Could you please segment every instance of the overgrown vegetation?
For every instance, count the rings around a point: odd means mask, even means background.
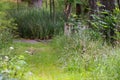
[[[0,3],[0,80],[120,80],[120,52],[119,48],[120,48],[119,44],[120,36],[120,10],[118,6],[120,6],[119,1],[116,0],[116,2],[107,0],[101,0],[97,2],[94,0],[50,0],[50,2],[47,0],[42,1],[42,0],[35,1],[25,0],[21,0],[26,2],[25,3],[12,1],[13,2],[9,2],[5,0],[1,0]],[[63,35],[64,29],[64,25],[67,28],[69,35]],[[15,36],[19,36],[20,38],[16,39]],[[63,9],[64,5],[66,7]],[[37,42],[37,40],[41,42]],[[75,8],[76,6],[76,12]]]
[[[2,52],[0,55],[0,79],[3,80],[13,79],[11,80],[15,79],[19,80],[17,79],[22,79],[27,71],[27,64],[26,63],[23,55],[18,55],[16,56],[12,54],[16,52],[14,52],[14,47],[9,47],[11,48],[6,51],[7,52]]]
[[[12,42],[13,38],[12,34],[8,31],[4,31],[6,30],[0,32],[0,49],[3,48],[10,46],[10,45]]]
[[[114,41],[119,39],[119,23],[120,25],[119,18],[119,14],[118,14],[120,11],[118,8],[116,8],[113,13],[106,11],[102,11],[95,15],[92,15],[93,21],[90,21],[93,27],[93,29],[101,33],[101,36],[110,43],[113,43]]]
[[[11,6],[10,3],[8,3],[4,1],[0,1],[0,7],[1,5],[0,10],[0,49],[8,45],[10,45],[8,44],[12,42],[12,36],[13,38],[12,33],[16,34],[15,33],[16,28],[17,30],[16,25],[17,24],[13,23],[14,19],[12,18],[8,18],[8,16],[6,12],[6,10],[10,9]]]
[[[111,79],[118,80],[120,79],[118,75],[119,75],[119,68],[118,66],[120,65],[119,62],[119,54],[120,52],[118,48],[120,47],[114,47],[116,48],[111,47],[104,42],[103,43],[102,38],[100,38],[97,40],[91,38],[90,34],[83,32],[82,34],[76,35],[72,35],[72,37],[67,37],[67,39],[64,35],[64,37],[58,37],[55,39],[57,46],[54,47],[58,47],[58,51],[60,51],[59,57],[60,57],[58,62],[62,64],[61,68],[62,67],[65,71],[65,72],[76,73],[76,72],[82,75],[81,76],[79,79],[80,80],[89,79],[87,80],[91,79],[100,80],[98,79],[105,80],[109,80]]]
[[[12,11],[11,16],[12,14],[12,17],[16,19],[15,21],[18,25],[18,30],[21,37],[25,38],[40,39],[49,39],[55,35],[59,34],[62,30],[63,32],[63,25],[62,16],[61,14],[57,15],[57,13],[54,21],[50,16],[49,12],[41,9],[29,8],[31,9],[22,9],[21,11],[21,9],[17,11],[16,10]]]
[[[24,63],[24,59],[23,61],[22,56],[14,55],[12,55],[13,51],[11,51],[15,48],[9,46],[12,44],[13,38],[13,34],[16,35],[16,31],[14,31],[18,28],[16,28],[16,24],[12,22],[15,20],[12,18],[8,18],[7,10],[11,8],[11,7],[10,3],[8,3],[5,1],[0,1],[0,80],[4,80],[21,78],[23,74],[24,69],[23,65],[25,65]],[[7,48],[11,47],[10,48],[10,49]]]

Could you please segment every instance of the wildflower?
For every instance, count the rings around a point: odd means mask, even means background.
[[[16,66],[16,69],[19,70],[22,68],[20,66]]]
[[[10,70],[6,69],[6,70],[1,71],[1,73],[10,73]]]
[[[15,47],[10,47],[10,50],[13,50],[14,48]]]
[[[33,75],[33,73],[32,72],[28,72],[29,75]]]
[[[5,56],[5,61],[8,61],[9,59],[9,57],[7,56]]]
[[[25,52],[30,54],[32,52],[28,51],[25,51]]]

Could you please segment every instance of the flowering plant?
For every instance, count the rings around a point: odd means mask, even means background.
[[[14,47],[10,47],[9,50],[8,54],[9,53],[8,55],[3,55],[5,54],[4,52],[2,56],[1,54],[0,57],[0,73],[1,77],[0,75],[0,80],[5,79],[6,80],[6,78],[9,79],[13,79],[14,78],[19,79],[24,76],[25,70],[26,72],[26,67],[24,67],[28,65],[27,64],[25,61],[25,57],[23,55],[15,56],[17,55],[11,56],[10,54],[14,51]]]

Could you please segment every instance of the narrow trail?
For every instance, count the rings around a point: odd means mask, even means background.
[[[18,55],[20,54],[24,55],[27,63],[29,65],[28,68],[29,73],[26,76],[27,79],[25,80],[57,80],[58,77],[57,76],[60,75],[59,77],[63,77],[62,76],[61,70],[62,71],[57,65],[58,65],[57,60],[58,62],[58,54],[56,54],[56,50],[54,49],[53,48],[50,44],[49,46],[49,41],[51,40],[44,40],[37,42],[39,41],[33,40],[20,39],[18,40],[14,40],[14,46],[16,49],[16,51]],[[34,53],[31,55],[32,51]],[[31,53],[29,53],[30,51]],[[28,75],[29,74],[31,75]]]
[[[51,41],[51,39],[47,40],[43,40],[35,39],[37,40],[31,39],[15,39],[14,42],[22,42],[35,44],[36,43],[41,43],[39,42],[43,43],[47,43]]]

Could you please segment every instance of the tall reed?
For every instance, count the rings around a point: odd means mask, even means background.
[[[16,19],[16,21],[15,21],[18,25],[18,30],[19,32],[21,37],[26,38],[32,38],[36,39],[34,38],[41,39],[48,39],[54,36],[55,35],[59,34],[63,29],[63,22],[61,16],[62,18],[62,14],[60,13],[56,13],[56,15],[53,21],[52,17],[51,19],[49,12],[42,9],[30,8],[30,9],[28,8],[26,9],[22,9],[9,11],[12,17]]]

